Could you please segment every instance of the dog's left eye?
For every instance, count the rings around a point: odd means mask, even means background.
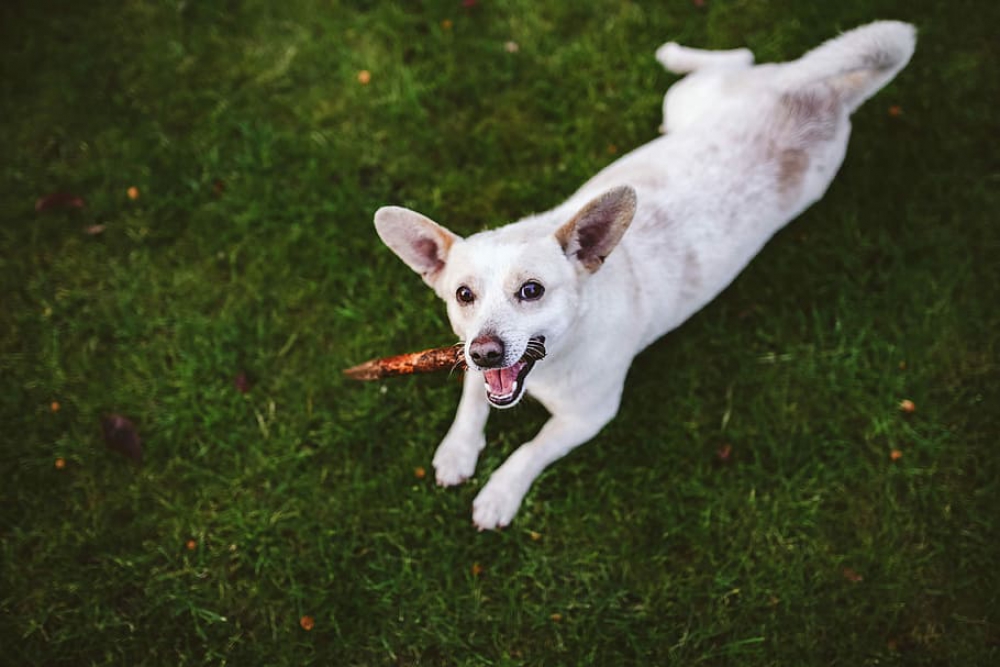
[[[536,281],[527,281],[519,289],[517,295],[518,299],[525,301],[532,301],[541,298],[545,291],[544,287]]]

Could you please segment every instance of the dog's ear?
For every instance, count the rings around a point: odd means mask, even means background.
[[[382,241],[412,269],[421,275],[426,283],[433,287],[445,264],[449,250],[455,241],[460,240],[458,236],[424,216],[409,209],[393,206],[380,208],[375,214],[374,218],[376,230]]]
[[[612,189],[597,197],[584,206],[571,220],[560,227],[555,234],[567,257],[579,262],[590,273],[596,272],[619,242],[632,220],[636,210],[636,191],[630,186],[621,186]]]

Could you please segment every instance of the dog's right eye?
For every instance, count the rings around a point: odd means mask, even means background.
[[[469,287],[463,285],[458,288],[456,292],[456,297],[461,304],[471,304],[475,299],[475,295]]]

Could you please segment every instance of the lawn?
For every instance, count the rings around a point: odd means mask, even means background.
[[[241,0],[77,2],[9,0],[0,7],[0,659],[10,665],[1000,665],[1000,310],[998,3],[957,0],[539,2]],[[425,376],[362,384],[344,379],[340,370],[370,357],[454,342],[441,303],[378,241],[370,221],[379,205],[408,205],[465,234],[553,206],[614,157],[657,136],[662,95],[674,79],[652,57],[667,39],[709,48],[752,47],[760,62],[793,58],[838,32],[879,17],[909,20],[920,29],[916,56],[897,79],[856,113],[848,157],[827,196],[782,232],[719,299],[638,357],[618,416],[598,437],[543,474],[509,529],[481,534],[471,527],[470,502],[500,462],[545,421],[537,403],[493,416],[476,478],[456,489],[436,488],[430,462],[459,398],[456,377]],[[141,439],[141,465],[136,451],[101,429],[115,415],[128,419]]]

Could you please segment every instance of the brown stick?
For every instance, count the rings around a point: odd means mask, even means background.
[[[450,346],[374,359],[342,371],[350,378],[358,380],[374,380],[387,377],[465,368],[463,350],[462,346]]]

